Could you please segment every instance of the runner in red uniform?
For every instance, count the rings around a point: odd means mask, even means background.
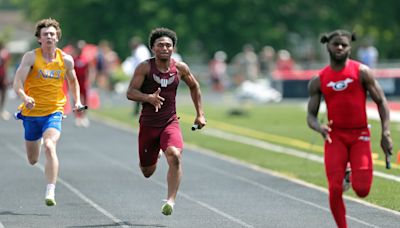
[[[0,116],[3,120],[7,120],[10,118],[10,114],[5,110],[5,106],[7,94],[8,85],[7,74],[7,68],[9,63],[10,57],[9,51],[5,48],[5,44],[0,39]]]
[[[322,36],[321,43],[327,43],[327,47],[330,57],[330,64],[323,69],[318,76],[309,81],[309,96],[307,122],[310,128],[320,133],[325,140],[325,167],[329,188],[329,201],[332,214],[338,227],[347,227],[342,185],[347,163],[349,163],[352,171],[351,178],[352,188],[359,197],[366,197],[369,193],[372,184],[373,170],[370,141],[370,132],[368,127],[366,111],[366,97],[368,92],[373,100],[377,105],[380,115],[382,130],[381,146],[385,155],[390,155],[392,148],[392,140],[390,136],[389,118],[389,110],[385,96],[381,88],[375,79],[371,70],[366,66],[350,59],[351,43],[355,38],[353,34],[343,30],[337,30]],[[317,117],[322,96],[325,100],[327,107],[328,125],[320,125]]]
[[[75,67],[74,67],[76,74],[80,87],[80,95],[82,103],[86,104],[90,103],[88,97],[89,97],[90,82],[91,75],[94,71],[90,61],[87,57],[83,55],[83,49],[87,42],[80,40],[73,48],[72,56],[75,62]],[[80,112],[75,112],[75,122],[76,126],[89,127],[90,123],[89,119],[87,118],[86,111]]]
[[[164,28],[157,28],[150,33],[149,40],[149,46],[155,57],[142,62],[135,70],[134,74],[127,92],[127,98],[133,101],[142,102],[142,112],[139,120],[140,126],[138,139],[139,143],[139,151],[140,167],[143,174],[146,178],[150,177],[156,169],[160,149],[164,151],[169,167],[167,176],[168,188],[168,192],[166,202],[162,207],[162,214],[171,216],[182,174],[181,160],[183,145],[183,140],[176,112],[176,106],[175,101],[178,85],[181,78],[188,85],[197,115],[194,122],[200,129],[206,125],[206,122],[202,108],[201,101],[201,93],[199,84],[190,71],[189,67],[183,62],[175,62],[171,57],[177,41],[176,35],[174,31]]]

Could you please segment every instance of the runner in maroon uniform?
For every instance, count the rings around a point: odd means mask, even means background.
[[[201,93],[199,84],[190,71],[189,67],[183,62],[175,62],[171,57],[175,47],[177,39],[175,32],[165,28],[157,28],[150,33],[149,40],[149,46],[155,57],[141,63],[135,70],[134,74],[127,92],[127,97],[129,100],[142,102],[142,112],[139,120],[140,126],[138,139],[139,143],[139,151],[140,167],[144,176],[148,178],[153,174],[156,168],[160,148],[164,152],[169,166],[167,177],[168,187],[168,191],[166,203],[162,207],[162,214],[167,215],[172,214],[174,204],[182,174],[181,160],[183,145],[183,140],[176,112],[176,106],[175,101],[178,84],[181,78],[188,85],[197,115],[193,123],[200,129],[206,125],[206,121],[204,115],[201,104]]]
[[[351,177],[352,188],[359,197],[366,197],[369,193],[372,184],[373,168],[370,143],[370,132],[368,127],[366,111],[366,97],[368,92],[373,100],[377,105],[380,115],[382,130],[381,146],[386,156],[391,155],[392,145],[389,124],[390,120],[387,102],[382,89],[374,78],[372,71],[366,66],[350,59],[351,43],[355,38],[353,34],[342,30],[337,30],[322,36],[321,43],[327,43],[327,47],[330,57],[330,65],[325,67],[318,76],[309,81],[309,96],[307,122],[310,128],[320,133],[325,140],[325,167],[329,188],[329,202],[332,213],[338,227],[347,227],[342,185],[347,163],[350,163],[352,172]],[[325,99],[327,107],[328,125],[321,125],[317,119],[321,98]]]

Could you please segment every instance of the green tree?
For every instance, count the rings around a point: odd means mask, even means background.
[[[306,41],[318,46],[318,39],[321,33],[330,31],[339,28],[355,31],[360,37],[369,36],[374,39],[382,57],[398,58],[400,43],[396,42],[399,37],[398,11],[400,2],[393,0],[386,0],[384,4],[376,0],[345,0],[327,1],[299,0],[159,0],[76,0],[62,1],[40,0],[11,0],[24,9],[28,18],[32,20],[37,20],[41,18],[53,17],[61,22],[64,34],[63,42],[70,42],[77,39],[84,39],[95,44],[104,39],[111,41],[119,54],[123,58],[129,54],[128,41],[134,35],[138,35],[145,39],[150,31],[156,27],[169,27],[177,32],[179,39],[178,45],[180,53],[210,57],[215,50],[225,50],[230,58],[242,49],[243,44],[250,43],[258,50],[263,46],[268,44],[278,49],[295,49],[297,45],[301,45]]]

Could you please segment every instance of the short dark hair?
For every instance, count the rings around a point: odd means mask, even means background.
[[[322,44],[327,43],[334,37],[339,36],[344,36],[348,37],[351,41],[355,41],[356,40],[356,36],[355,33],[347,31],[348,30],[344,30],[338,29],[340,30],[335,30],[329,33],[326,33],[322,35],[320,41]]]
[[[35,35],[38,38],[40,38],[40,32],[42,28],[47,28],[53,26],[56,30],[57,35],[58,39],[60,39],[62,34],[59,22],[57,20],[50,18],[46,18],[48,19],[43,19],[38,22],[37,21]]]
[[[171,39],[173,43],[174,48],[175,47],[177,42],[177,36],[175,32],[167,28],[156,28],[150,32],[149,39],[149,46],[151,50],[154,45],[155,41],[156,40],[161,37],[167,37]]]

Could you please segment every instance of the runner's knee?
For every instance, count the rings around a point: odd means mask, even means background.
[[[153,175],[154,171],[144,171],[142,170],[143,175],[145,178],[149,178]]]
[[[168,162],[170,165],[179,166],[181,162],[181,150],[175,147],[168,147],[166,151],[164,152],[168,161]]]
[[[343,179],[343,175],[339,174],[340,173],[337,173],[329,175],[328,181],[329,187],[329,192],[331,196],[339,196],[343,194],[343,185],[342,187]]]
[[[363,198],[367,196],[368,196],[368,195],[370,191],[370,186],[357,186],[353,184],[353,188],[358,197]]]
[[[329,192],[331,196],[335,197],[339,196],[343,194],[343,189],[342,184],[330,184],[329,187]]]
[[[34,165],[38,162],[39,158],[40,146],[40,141],[33,142],[29,141],[30,142],[26,142],[26,150],[27,156],[29,163],[29,164]]]
[[[28,156],[28,160],[30,165],[34,165],[38,162],[38,158],[35,156]]]
[[[352,187],[355,192],[357,195],[358,196],[362,198],[365,197],[369,194],[372,182],[372,170],[362,170],[356,171],[354,170],[352,174]]]
[[[145,167],[140,167],[143,175],[146,178],[148,178],[152,176],[156,169],[156,165],[151,165],[153,166]]]
[[[45,141],[44,139],[44,145],[43,143],[44,149],[44,150],[47,156],[51,156],[54,151],[55,153],[55,148],[56,146],[54,141],[50,139],[46,139]]]

